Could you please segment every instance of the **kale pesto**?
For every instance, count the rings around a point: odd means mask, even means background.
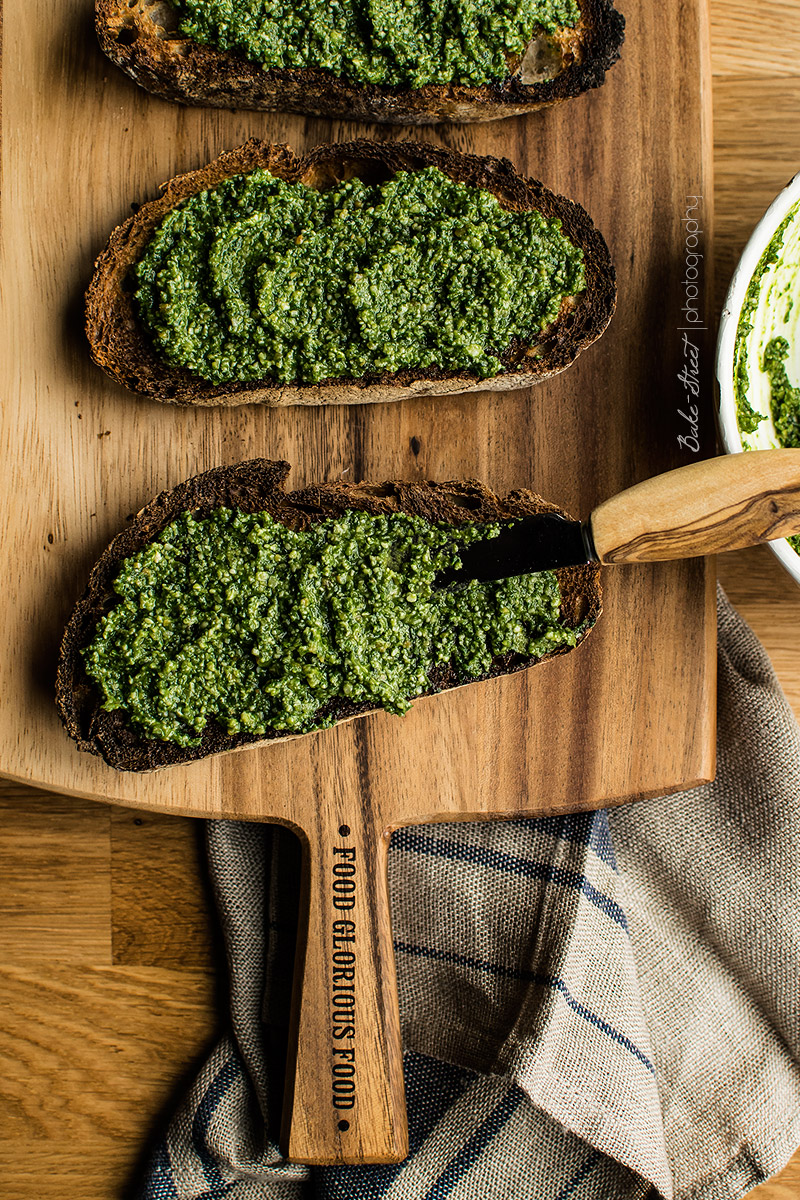
[[[217,721],[228,733],[303,732],[332,723],[319,709],[337,699],[374,705],[402,715],[412,698],[431,688],[430,671],[438,665],[450,664],[459,680],[487,675],[496,656],[512,652],[535,658],[575,644],[583,628],[572,628],[561,621],[559,586],[553,571],[487,584],[469,583],[436,590],[433,585],[436,572],[459,561],[458,548],[499,531],[499,526],[434,524],[406,514],[375,516],[351,510],[298,533],[267,515],[220,507],[201,520],[184,512],[146,547],[123,562],[114,587],[118,599],[98,623],[92,642],[83,651],[86,672],[99,688],[105,710],[123,710],[128,724],[140,735],[185,746],[196,745],[209,718]]]
[[[457,83],[475,86],[502,81],[509,76],[509,58],[519,58],[536,32],[576,27],[582,14],[575,0],[337,0],[171,0],[179,16],[179,30],[193,40],[244,57],[268,69],[320,68],[357,83],[417,87]]]
[[[800,387],[791,382],[789,371],[796,371],[796,358],[798,311],[795,301],[800,270],[800,203],[795,202],[773,233],[751,276],[740,311],[734,347],[733,376],[738,423],[744,449],[748,450],[778,445],[790,448],[800,448]],[[787,538],[795,551],[800,552],[800,536]]]
[[[583,252],[563,235],[560,221],[534,211],[514,212],[504,209],[490,192],[453,181],[436,167],[400,173],[379,186],[354,179],[324,191],[281,180],[262,169],[230,178],[211,190],[194,195],[166,214],[133,273],[137,309],[158,356],[215,384],[269,379],[281,383],[313,384],[326,379],[355,378],[412,369],[466,370],[484,378],[499,373],[503,351],[516,339],[530,344],[557,317],[564,296],[574,296],[585,287]]]
[[[800,448],[800,388],[791,384],[786,369],[785,362],[790,348],[789,343],[784,337],[775,337],[769,341],[764,350],[762,362],[762,369],[769,379],[771,413],[774,427],[781,446],[789,448]],[[800,535],[788,536],[788,540],[795,551],[800,554]]]
[[[783,337],[775,337],[770,340],[763,351],[762,368],[769,380],[770,388],[770,401],[773,423],[779,441],[782,446],[790,448],[800,448],[800,388],[792,385],[787,374],[785,363],[790,348],[787,339]]]
[[[747,340],[754,327],[755,314],[758,307],[764,278],[772,267],[780,261],[784,238],[787,228],[796,214],[794,208],[779,226],[762,255],[750,281],[740,312],[734,351],[734,388],[736,400],[738,426],[743,433],[754,433],[765,417],[753,408],[748,399],[750,380]]]

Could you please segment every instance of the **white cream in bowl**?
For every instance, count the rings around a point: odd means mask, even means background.
[[[723,447],[728,453],[785,446],[800,446],[800,173],[777,197],[755,229],[734,272],[721,317],[717,349],[717,375],[719,386],[718,424]],[[768,544],[798,583],[800,583],[800,555],[785,538]],[[800,550],[800,538],[791,539]]]

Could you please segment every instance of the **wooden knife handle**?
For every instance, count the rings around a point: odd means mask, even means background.
[[[303,832],[304,856],[303,899],[308,922],[299,936],[293,996],[293,1027],[290,1039],[280,1149],[290,1161],[311,1164],[389,1163],[402,1161],[408,1155],[408,1144],[400,1030],[387,879],[388,835],[372,821],[357,802],[347,806],[340,800],[320,803],[313,831]]]
[[[733,550],[800,532],[800,449],[777,449],[726,455],[694,463],[652,478],[623,491],[594,509],[590,521],[595,547],[600,561],[606,564],[665,560],[707,555]]]

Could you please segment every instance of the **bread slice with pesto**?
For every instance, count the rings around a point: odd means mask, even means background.
[[[103,52],[142,87],[163,98],[193,105],[287,111],[348,119],[419,125],[484,121],[531,112],[566,100],[602,84],[607,70],[617,61],[624,36],[624,19],[609,0],[554,0],[544,3],[497,45],[488,34],[479,46],[467,46],[463,65],[453,64],[454,79],[441,61],[429,63],[427,71],[408,48],[416,40],[426,56],[432,40],[431,29],[408,30],[405,26],[413,9],[398,3],[377,7],[372,34],[367,33],[365,45],[385,44],[389,70],[370,62],[362,73],[365,79],[390,78],[392,83],[358,82],[352,56],[337,51],[323,60],[333,68],[318,67],[320,38],[309,37],[309,54],[298,56],[297,45],[310,31],[311,19],[287,5],[287,13],[297,24],[284,43],[265,51],[231,39],[231,14],[220,12],[219,22],[227,49],[213,45],[205,29],[194,38],[181,31],[180,5],[164,0],[96,0],[96,30]],[[511,21],[524,6],[506,5],[491,13],[466,14],[435,31],[442,52],[450,54],[461,29],[473,30],[485,22],[494,30]],[[368,22],[371,6],[339,5],[338,14],[354,9],[349,23],[356,34]],[[341,47],[343,33],[332,21],[326,38],[329,47]],[[277,10],[271,18],[278,36],[289,25]],[[250,30],[257,21],[255,5],[246,23]],[[488,57],[494,65],[482,73],[481,65]],[[209,20],[200,6],[201,25]],[[225,6],[206,6],[213,13]]]
[[[368,140],[321,145],[299,158],[287,147],[252,139],[202,168],[169,180],[159,197],[144,204],[113,235],[100,256],[86,296],[86,331],[93,360],[123,387],[163,402],[226,407],[257,402],[277,407],[294,404],[368,403],[418,396],[521,388],[563,371],[604,332],[616,306],[615,274],[606,244],[583,207],[518,174],[508,160],[464,155],[424,143],[382,143]],[[457,224],[430,201],[428,243],[415,246],[419,225],[412,211],[393,226],[385,196],[416,191],[418,204],[427,187],[441,204],[472,206],[478,214]],[[479,295],[470,240],[495,236],[488,226],[518,225],[523,233],[502,231],[506,248],[496,287],[485,282]],[[341,215],[373,223],[385,242],[346,270],[341,263],[354,252],[341,241],[351,226]],[[426,297],[428,326],[423,328],[421,279],[435,255],[460,255],[451,276],[432,275]],[[473,319],[478,340],[474,353],[493,365],[475,368],[458,305],[484,305]],[[197,281],[175,277],[192,237],[206,259],[198,259]],[[305,366],[297,379],[275,331],[275,322],[283,320],[288,354],[305,354]],[[207,326],[209,342],[224,347],[199,367],[193,357]],[[516,251],[514,237],[543,240],[542,260]],[[280,191],[276,199],[249,199],[263,206],[240,210],[246,192]],[[550,308],[526,324],[538,286]],[[313,223],[324,205],[341,208],[320,231]],[[257,230],[271,221],[288,222],[279,227],[286,244]],[[522,272],[526,287],[510,290],[502,271]],[[495,280],[493,243],[482,249],[489,274],[478,279]],[[314,250],[319,236],[339,238],[339,251]],[[311,280],[321,296],[308,293],[299,303],[295,284]],[[307,226],[293,214],[298,203],[314,210]],[[172,258],[149,265],[164,243]],[[204,221],[224,222],[196,234],[202,211]],[[413,354],[394,353],[416,336]],[[394,284],[394,272],[404,272],[402,294]],[[196,309],[187,314],[183,306],[197,295]],[[447,232],[435,238],[437,220]],[[339,295],[339,310],[327,295]],[[408,262],[419,261],[419,277]],[[434,354],[426,338],[439,343]]]
[[[67,732],[80,749],[98,755],[119,771],[147,771],[263,742],[303,735],[293,729],[271,727],[248,733],[241,712],[223,719],[212,716],[179,745],[173,734],[153,736],[151,726],[137,725],[126,708],[108,705],[106,683],[98,678],[89,648],[100,644],[108,615],[131,600],[118,582],[127,564],[138,582],[166,552],[177,523],[196,531],[211,519],[251,523],[236,533],[243,545],[250,547],[260,531],[281,530],[329,536],[328,531],[350,521],[343,535],[353,571],[363,570],[352,545],[354,521],[392,530],[399,517],[404,525],[403,537],[419,538],[427,531],[452,530],[460,537],[476,537],[477,528],[544,511],[561,511],[529,491],[516,491],[501,499],[477,481],[363,484],[327,483],[288,493],[283,488],[290,469],[287,463],[260,459],[208,471],[159,496],[146,506],[101,555],[66,627],[57,668],[57,706]],[[484,678],[516,672],[580,644],[593,627],[602,609],[598,566],[589,565],[542,573],[541,586],[550,590],[550,633],[536,641],[536,654],[512,649],[495,655],[487,633],[481,669],[472,675],[459,666],[457,656],[435,663],[433,651],[425,679],[413,696],[443,691]],[[380,707],[351,684],[354,677],[349,666],[340,677],[344,680],[340,693],[331,696],[301,724],[305,731],[357,717]],[[171,614],[146,598],[141,607],[157,646],[176,611],[188,632],[180,635],[181,651],[194,664],[211,650],[204,646],[209,620],[207,616],[197,626],[180,605]],[[222,569],[220,591],[242,610],[218,615],[221,628],[240,629],[253,602],[229,577],[237,578],[228,544],[214,532]],[[394,610],[396,577],[388,575],[376,584],[365,567],[368,592],[357,595],[377,596],[375,613],[367,606],[369,630]],[[322,624],[327,628],[352,601],[346,571],[325,582]],[[273,602],[262,599],[271,585],[266,574],[253,582],[263,601],[240,660],[229,660],[232,674],[245,659],[252,667],[253,655],[263,643],[265,616]],[[491,613],[487,593],[474,590],[506,586],[471,584],[460,600],[495,629],[504,593],[494,590]],[[166,695],[173,686],[176,656],[173,646],[151,679],[152,662],[146,657],[136,684]],[[313,655],[303,657],[301,675],[315,688],[313,672],[331,655],[313,634]],[[390,622],[379,646],[381,668],[397,654],[392,638],[409,637]],[[266,675],[256,685],[266,692],[281,685],[275,664],[262,667]],[[184,588],[210,596],[217,584],[185,579]],[[296,671],[297,653],[286,649],[284,673]],[[340,636],[341,645],[349,646],[357,621]],[[230,647],[213,648],[214,661],[223,661]],[[288,569],[277,562],[273,570],[275,585]],[[123,642],[122,657],[130,661],[132,641]],[[318,578],[317,559],[304,580]],[[364,663],[366,653],[356,647],[355,661]],[[135,556],[155,550],[146,563]],[[308,595],[302,586],[291,597]],[[413,605],[425,601],[421,595],[410,600]],[[398,643],[403,660],[410,653]],[[530,587],[539,576],[525,577]],[[172,582],[165,586],[175,601]],[[247,518],[238,514],[268,514]],[[195,674],[189,687],[196,688]]]

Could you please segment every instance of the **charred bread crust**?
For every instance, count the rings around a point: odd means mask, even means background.
[[[423,143],[386,143],[367,140],[320,145],[298,159],[289,147],[251,139],[240,147],[224,153],[204,167],[176,177],[165,184],[159,197],[142,205],[134,215],[114,230],[106,248],[99,257],[86,295],[85,326],[92,358],[114,380],[133,391],[167,403],[210,406],[358,403],[491,389],[504,390],[527,386],[560,372],[603,333],[613,314],[616,301],[615,273],[605,241],[582,206],[551,191],[538,181],[521,177],[507,159],[462,154]],[[515,340],[502,354],[503,372],[488,379],[463,371],[448,372],[433,368],[323,381],[314,385],[286,385],[270,380],[213,385],[184,369],[172,367],[156,355],[135,310],[129,275],[165,214],[192,195],[220,184],[225,179],[262,168],[285,180],[323,188],[356,176],[373,183],[385,181],[401,170],[412,171],[436,166],[453,180],[492,192],[505,207],[518,212],[537,208],[546,218],[560,218],[564,234],[584,251],[586,288],[575,300],[565,299],[558,317],[531,346]]]
[[[563,512],[530,491],[514,491],[502,500],[477,481],[407,483],[398,480],[379,484],[324,483],[286,494],[283,486],[290,470],[289,463],[258,459],[228,467],[215,468],[155,497],[108,546],[91,572],[88,584],[67,625],[60,651],[56,685],[57,708],[68,733],[81,749],[100,756],[111,766],[122,771],[149,771],[249,745],[305,735],[274,730],[265,735],[228,734],[214,721],[209,722],[198,747],[183,747],[139,736],[126,726],[120,713],[103,711],[97,690],[84,672],[82,650],[89,643],[99,619],[107,611],[121,562],[151,542],[179,514],[188,510],[200,518],[218,507],[237,507],[249,512],[264,511],[293,528],[302,529],[352,508],[377,515],[400,512],[449,523],[502,521],[539,512]],[[562,618],[573,627],[585,623],[579,645],[601,613],[600,569],[596,564],[558,570]],[[358,705],[338,699],[317,712],[319,720],[332,715],[337,722],[378,710],[366,703]],[[539,660],[512,653],[495,659],[486,678],[523,670]],[[432,672],[428,694],[463,685],[446,666]],[[568,652],[563,647],[547,657]]]
[[[481,122],[534,111],[560,102],[602,85],[607,70],[619,59],[626,21],[609,0],[579,0],[581,16],[578,26],[539,38],[545,66],[535,82],[521,82],[518,62],[510,63],[510,78],[501,84],[479,86],[429,85],[418,89],[352,83],[322,69],[265,69],[246,59],[193,42],[179,34],[177,13],[166,0],[96,0],[94,24],[103,53],[142,87],[162,98],[192,105],[306,113],[312,115],[416,125],[451,122]]]

